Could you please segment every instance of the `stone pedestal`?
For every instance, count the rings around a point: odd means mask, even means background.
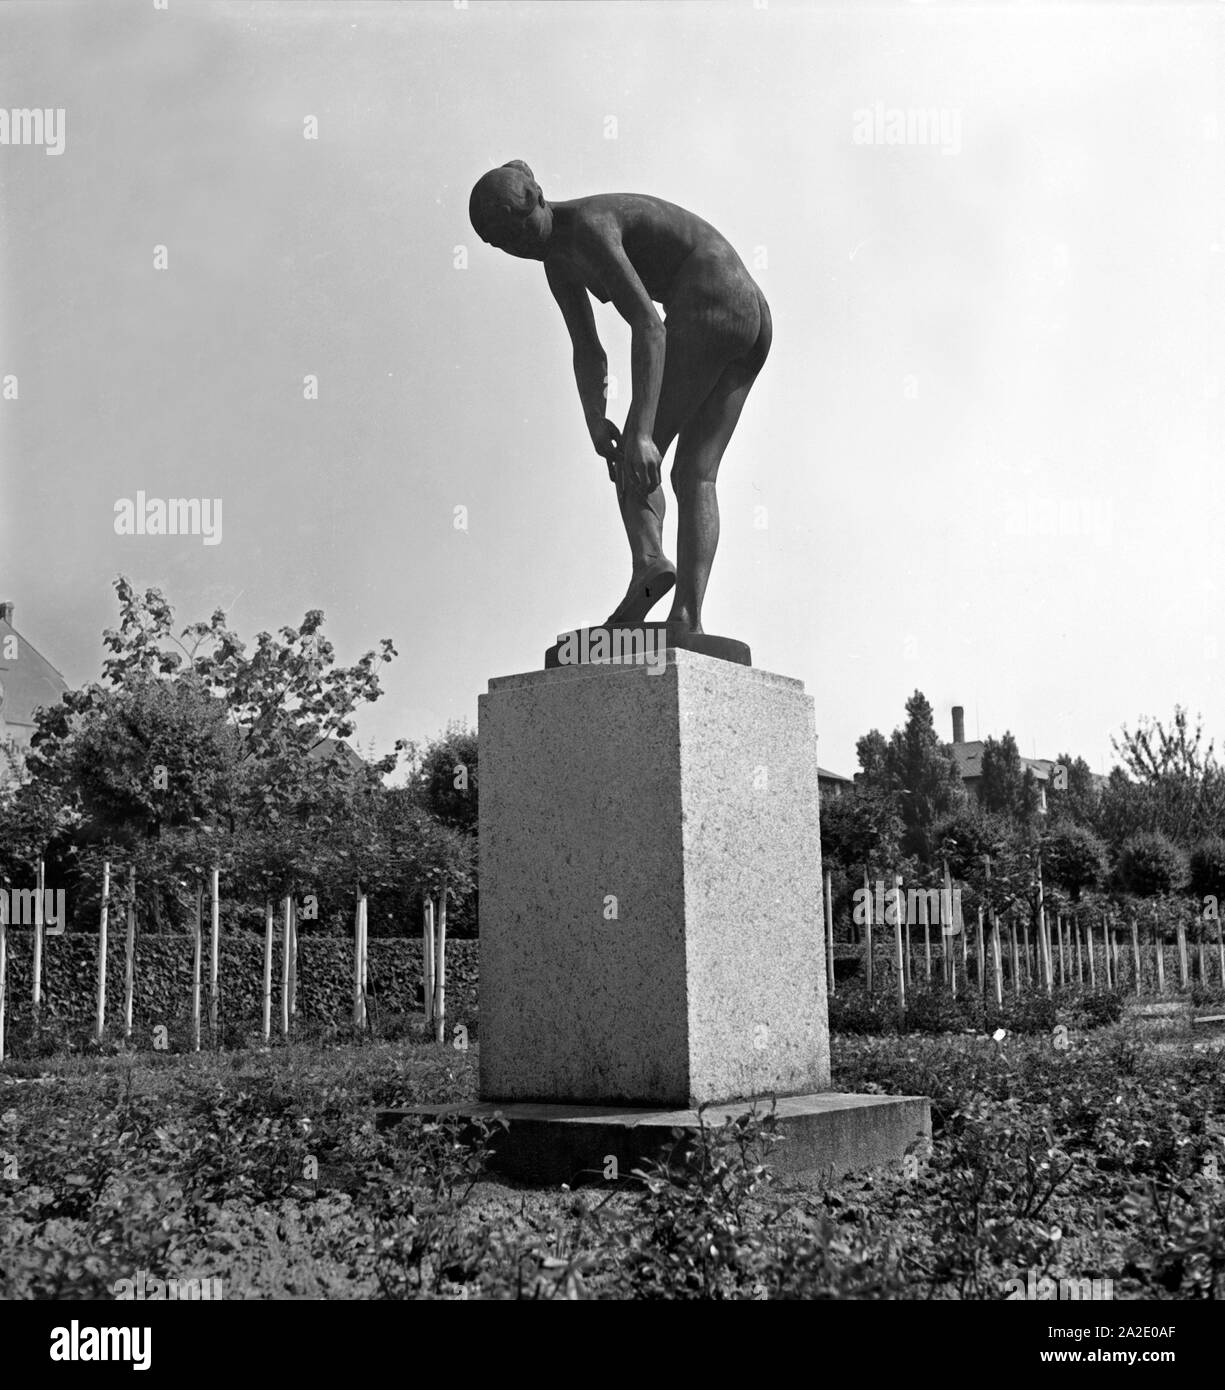
[[[813,703],[798,681],[684,650],[669,649],[662,663],[569,666],[494,680],[480,702],[481,798],[480,1092],[482,1100],[681,1108],[773,1093],[786,1096],[828,1090],[830,1076],[822,915],[817,764]]]

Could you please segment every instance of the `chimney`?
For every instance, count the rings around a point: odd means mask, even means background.
[[[960,706],[953,706],[952,710],[953,740],[954,744],[961,744],[965,742],[964,725],[964,709]]]
[[[0,602],[0,620],[12,624],[15,606],[12,601]]]

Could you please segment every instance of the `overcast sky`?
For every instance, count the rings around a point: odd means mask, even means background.
[[[452,717],[471,721],[488,678],[537,668],[558,631],[606,617],[628,582],[628,553],[604,465],[591,451],[571,374],[569,340],[539,267],[480,244],[466,221],[470,185],[491,166],[522,157],[555,199],[612,191],[650,192],[696,211],[734,243],[772,305],[775,343],[720,472],[723,533],[704,612],[706,630],[750,642],[755,665],[803,679],[815,700],[821,764],[851,774],[858,735],[900,723],[907,694],[922,688],[949,738],[949,706],[964,703],[969,737],[1014,731],[1025,755],[1079,752],[1102,769],[1118,726],[1186,704],[1223,732],[1225,469],[1225,5],[991,6],[699,3],[241,4],[89,2],[0,6],[0,106],[64,109],[64,153],[0,143],[0,381],[16,376],[19,398],[0,400],[0,598],[17,602],[16,624],[75,685],[97,677],[116,573],[163,588],[185,624],[224,606],[245,638],[319,608],[346,663],[391,635],[402,655],[384,671],[385,698],[360,720],[360,744],[435,734]],[[116,501],[147,497],[222,498],[222,538],[115,535]],[[880,112],[943,112],[936,144],[875,144]],[[628,407],[628,331],[610,307],[595,308],[620,393],[615,419]]]

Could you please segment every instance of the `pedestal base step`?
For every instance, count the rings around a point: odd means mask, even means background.
[[[735,639],[710,634],[668,633],[664,622],[646,622],[631,626],[601,626],[577,629],[559,636],[558,642],[546,651],[544,665],[546,670],[572,665],[598,665],[616,663],[662,666],[668,649],[691,651],[746,666],[751,666],[751,651],[748,645]]]
[[[478,1101],[383,1110],[376,1115],[379,1128],[387,1128],[412,1115],[430,1119],[490,1120],[501,1115],[509,1128],[494,1132],[492,1170],[538,1186],[577,1185],[605,1181],[610,1159],[616,1159],[616,1174],[622,1178],[672,1144],[672,1129],[697,1130],[700,1121],[696,1109],[662,1110],[640,1107]],[[835,1177],[846,1172],[899,1163],[916,1140],[931,1139],[930,1101],[926,1098],[822,1092],[776,1099],[774,1112],[784,1141],[772,1149],[771,1165],[779,1174]],[[764,1116],[770,1110],[770,1097],[708,1105],[703,1115],[709,1129],[754,1109]]]

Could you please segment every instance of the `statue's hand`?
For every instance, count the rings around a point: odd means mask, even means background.
[[[662,459],[654,441],[649,437],[623,439],[620,463],[619,490],[623,496],[628,490],[644,499],[661,485]]]
[[[604,419],[593,427],[591,432],[592,442],[596,452],[607,461],[610,480],[616,482],[616,464],[619,457],[622,441],[620,431],[611,421]]]

